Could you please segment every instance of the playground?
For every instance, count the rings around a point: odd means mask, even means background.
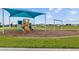
[[[66,36],[79,35],[79,26],[67,25],[68,26],[64,25],[63,26],[63,21],[62,20],[58,20],[54,19],[54,21],[53,19],[54,23],[53,25],[47,25],[46,22],[46,14],[44,13],[35,12],[27,10],[13,9],[7,8],[3,8],[2,11],[3,20],[3,24],[1,28],[2,28],[2,31],[0,31],[1,32],[3,33],[0,33],[0,35],[13,36],[17,36],[15,37],[19,36],[17,37],[21,36],[30,37],[55,37]],[[32,19],[35,21],[35,17],[40,16],[40,15],[44,15],[44,22],[45,20],[44,24],[36,25],[35,22],[34,23],[34,24],[31,23],[29,18],[34,18]],[[11,24],[10,20],[11,21],[10,17],[29,17],[27,18],[25,18],[21,20],[18,20],[17,23],[16,27],[14,27],[16,26],[12,27],[13,24]],[[9,19],[9,27],[5,27],[5,22],[4,24],[5,20],[4,11],[5,10],[10,13]],[[56,21],[59,21],[61,24],[59,26],[55,24]]]
[[[2,15],[3,17],[2,16],[3,23],[1,27],[0,28],[0,47],[12,47],[16,48],[14,47],[25,48],[79,48],[79,25],[76,26],[68,24],[67,25],[63,25],[61,20],[55,20],[54,18],[54,23],[50,25],[48,24],[46,24],[46,14],[44,13],[35,12],[31,11],[14,9],[7,8],[3,8],[2,11]],[[36,19],[34,18],[37,16],[41,16],[39,15],[44,15],[44,22],[45,20],[44,24],[35,24],[35,22],[34,23],[34,24],[31,23],[29,18],[33,18],[34,22]],[[11,24],[10,20],[11,21],[10,17],[27,17],[21,20],[17,20],[17,23],[15,27],[13,24]],[[3,19],[5,18],[4,14],[4,10],[8,11],[10,14],[8,21],[9,19],[9,24],[7,27],[4,22],[7,20]],[[55,23],[56,21],[60,21],[61,24],[60,25],[56,25]]]

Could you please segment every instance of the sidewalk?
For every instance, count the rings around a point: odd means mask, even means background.
[[[79,51],[79,49],[64,49],[58,48],[60,49],[56,48],[0,48],[0,51]]]

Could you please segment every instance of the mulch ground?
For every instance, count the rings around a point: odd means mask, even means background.
[[[22,31],[10,30],[5,30],[5,34],[3,35],[8,36],[12,36],[16,37],[14,36],[19,37],[24,37],[22,36],[27,37],[54,37],[67,36],[75,35],[79,35],[79,30],[54,30],[56,31],[52,30],[46,30],[48,31],[40,30],[35,30],[29,33],[25,33]],[[2,35],[1,32],[0,35]]]

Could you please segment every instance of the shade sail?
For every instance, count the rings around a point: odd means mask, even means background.
[[[31,18],[33,17],[24,12],[20,13],[18,13],[14,15],[10,16],[13,17],[27,17]]]
[[[27,10],[18,9],[10,8],[2,8],[5,10],[9,12],[10,13],[10,17],[24,17],[35,18],[37,16],[45,14],[46,13],[35,12]]]

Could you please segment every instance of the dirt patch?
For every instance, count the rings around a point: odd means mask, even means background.
[[[28,37],[54,37],[65,36],[78,35],[79,35],[79,30],[55,30],[57,31],[51,30],[46,30],[48,31],[40,30],[35,30],[29,33],[25,33],[22,31],[10,30],[5,30],[5,35],[8,36],[14,36],[19,37],[17,36],[23,37],[21,36]],[[0,35],[2,35],[1,32]]]

